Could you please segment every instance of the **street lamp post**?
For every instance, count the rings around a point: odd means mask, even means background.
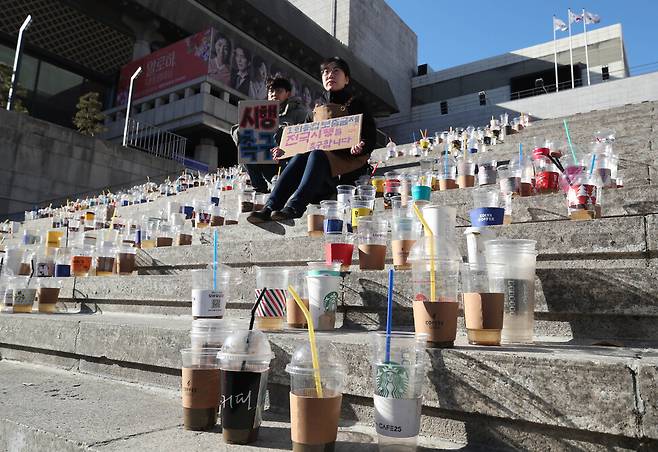
[[[124,129],[123,140],[122,146],[123,144],[124,148],[127,144],[127,135],[131,108],[133,87],[134,82],[136,78],[140,75],[142,71],[142,67],[140,65],[133,74],[130,79],[129,91],[127,103],[127,106]]]
[[[16,48],[13,68],[10,87],[7,101],[6,110],[10,111],[12,107],[14,97],[17,87],[19,75],[23,38],[23,34],[32,22],[32,16],[28,15],[25,19],[19,30],[18,38]]]

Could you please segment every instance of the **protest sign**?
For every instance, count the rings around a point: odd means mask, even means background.
[[[362,118],[362,114],[358,114],[309,123],[294,125],[285,127],[282,136],[280,147],[284,152],[284,159],[299,154],[319,149],[329,151],[333,150],[350,148],[360,142],[360,138]]]
[[[271,154],[271,149],[277,146],[275,136],[278,129],[279,102],[274,101],[253,100],[255,101],[240,101],[238,107],[239,128],[238,133],[238,164],[270,164],[275,163]]]

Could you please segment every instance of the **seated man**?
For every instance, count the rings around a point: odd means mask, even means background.
[[[283,127],[311,121],[312,116],[299,97],[291,97],[292,86],[288,79],[280,78],[269,78],[267,81],[267,94],[268,100],[275,100],[279,102],[279,129],[275,137],[277,143],[279,143],[282,135]],[[246,164],[245,166],[251,180],[251,184],[257,192],[264,193],[269,192],[268,187],[268,183],[278,171],[279,164]],[[238,125],[234,125],[231,129],[231,135],[237,147],[238,141]]]
[[[347,62],[338,57],[333,57],[325,60],[320,67],[323,85],[326,91],[325,105],[315,106],[314,113],[314,121],[348,115],[363,114],[360,142],[350,148],[332,151],[315,150],[292,157],[277,182],[263,210],[253,212],[246,218],[253,224],[271,220],[278,221],[300,218],[304,213],[308,204],[322,198],[327,198],[336,194],[336,185],[353,183],[358,176],[367,173],[369,156],[376,144],[376,128],[375,123],[364,101],[354,94],[350,86],[350,70]],[[281,158],[284,154],[280,148],[273,148],[274,158]]]

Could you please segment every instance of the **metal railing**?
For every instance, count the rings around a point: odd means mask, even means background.
[[[126,145],[155,156],[182,162],[185,156],[185,151],[187,143],[187,138],[140,121],[129,117],[126,135]]]

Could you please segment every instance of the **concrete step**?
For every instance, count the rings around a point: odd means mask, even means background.
[[[3,376],[0,424],[0,449],[12,452],[44,450],[71,451],[126,451],[165,450],[204,451],[208,450],[227,451],[285,451],[291,448],[289,419],[270,410],[264,413],[264,421],[259,430],[258,441],[248,446],[228,445],[223,441],[220,425],[210,432],[194,432],[185,430],[182,425],[182,413],[179,390],[168,390],[102,378],[86,374],[3,360],[0,364],[0,372]],[[341,424],[336,446],[337,451],[377,451],[377,434],[369,426],[348,421]],[[480,448],[421,435],[419,439],[420,450],[457,450],[476,451]]]
[[[604,446],[635,449],[643,445],[654,445],[658,436],[656,374],[658,356],[655,349],[582,346],[572,344],[540,343],[531,346],[503,347],[476,347],[459,344],[453,349],[428,349],[430,362],[424,384],[424,408],[423,433],[461,442],[464,434],[471,445],[485,443],[503,431],[508,432],[490,445],[514,441],[518,449],[561,448],[573,441],[590,444],[587,450]],[[180,349],[189,345],[189,318],[171,318],[103,314],[90,316],[72,315],[38,316],[34,315],[0,316],[1,348],[4,359],[37,362],[127,381],[144,383],[174,389],[179,385]],[[371,416],[371,371],[366,332],[322,333],[339,346],[348,365],[344,405],[344,420],[363,421]],[[284,369],[294,348],[307,340],[306,332],[268,333],[276,357],[271,366],[270,402],[272,406],[285,409],[285,399],[289,378]],[[27,376],[3,379],[28,383]],[[130,407],[142,405],[136,396]],[[41,418],[50,418],[37,409]]]

